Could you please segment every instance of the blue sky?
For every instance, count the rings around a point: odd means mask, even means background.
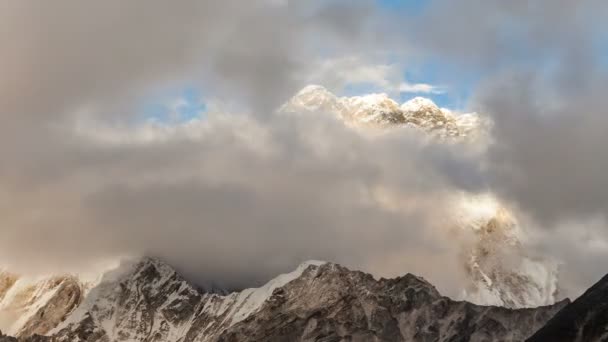
[[[407,12],[407,13],[416,14],[423,10],[427,6],[432,2],[429,0],[378,0],[379,7],[380,6],[390,10],[395,10]]]
[[[442,88],[444,92],[437,94],[415,94],[405,93],[401,94],[400,102],[416,96],[421,96],[430,98],[441,107],[459,110],[464,110],[475,85],[480,80],[480,75],[472,72],[463,73],[459,70],[455,70],[454,65],[435,59],[428,59],[410,66],[405,72],[404,79],[411,83],[425,83],[435,85]]]
[[[142,111],[145,120],[163,122],[186,122],[204,115],[207,110],[202,92],[198,87],[188,85],[181,88],[169,89],[149,96],[143,100]]]

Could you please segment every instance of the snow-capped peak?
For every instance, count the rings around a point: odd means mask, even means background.
[[[384,111],[398,111],[399,105],[393,100],[385,93],[373,93],[360,96],[346,97],[339,98],[343,103],[349,107],[355,110],[361,110]]]
[[[324,94],[322,93],[328,94],[332,94],[324,86],[311,84],[306,86],[299,91],[296,96],[302,96],[308,94]]]
[[[440,108],[431,100],[427,98],[421,97],[416,97],[402,104],[400,108],[406,112],[413,112],[422,110],[427,109],[440,110]]]
[[[376,93],[362,96],[346,97],[340,98],[343,108],[342,112],[340,113],[343,118],[360,123],[370,123],[381,124],[396,123],[403,120],[403,116],[399,109],[399,105],[385,93]]]
[[[301,90],[284,105],[280,110],[283,112],[297,112],[302,110],[307,111],[325,111],[334,112],[340,110],[340,105],[337,97],[323,86],[317,85],[310,85],[305,87]]]
[[[477,114],[456,115],[449,110],[439,108],[432,100],[422,97],[416,97],[400,105],[384,93],[374,93],[365,95],[348,97],[338,97],[323,86],[315,85],[310,85],[305,87],[280,108],[279,112],[286,113],[325,112],[334,114],[349,126],[379,128],[383,129],[407,125],[441,137],[462,137],[469,136],[481,127]]]

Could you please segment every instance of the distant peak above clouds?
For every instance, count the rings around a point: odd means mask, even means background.
[[[466,273],[467,285],[462,294],[462,298],[478,304],[491,305],[499,305],[514,308],[548,305],[556,300],[557,276],[557,265],[542,258],[531,257],[522,245],[526,237],[515,217],[499,199],[489,195],[477,196],[470,194],[463,194],[454,198],[454,216],[447,220],[458,227],[456,234],[468,235],[470,245],[462,246],[462,265]],[[439,137],[441,142],[477,141],[483,146],[488,141],[476,138],[485,136],[488,127],[487,122],[476,113],[456,113],[438,106],[430,99],[423,97],[415,97],[400,105],[386,94],[380,93],[349,97],[339,97],[322,86],[310,85],[298,92],[281,110],[294,113],[323,112],[336,115],[348,125],[360,128],[374,128],[382,131],[400,127],[410,127],[425,133],[430,137]]]
[[[416,97],[400,105],[384,93],[375,93],[358,96],[346,97],[338,97],[323,86],[317,85],[310,85],[303,88],[280,109],[283,112],[316,112],[321,111],[331,113],[336,115],[350,125],[359,127],[386,128],[401,126],[409,126],[420,129],[428,133],[433,133],[441,137],[465,137],[482,130],[482,121],[476,113],[456,114],[449,110],[440,108],[430,99],[422,97]]]
[[[417,111],[426,108],[434,110],[439,110],[439,107],[430,99],[418,96],[406,102],[401,105],[401,109],[406,112]]]

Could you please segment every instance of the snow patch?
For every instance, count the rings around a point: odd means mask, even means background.
[[[280,275],[270,281],[260,288],[253,288],[242,291],[238,296],[233,306],[236,309],[231,313],[232,319],[232,325],[247,318],[253,313],[257,312],[266,301],[271,296],[275,289],[285,286],[288,283],[300,277],[307,268],[311,266],[318,267],[326,263],[322,261],[313,261],[315,260],[302,263],[292,272]]]

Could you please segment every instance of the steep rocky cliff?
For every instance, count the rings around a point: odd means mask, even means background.
[[[608,274],[577,299],[559,312],[541,329],[528,340],[530,342],[543,342],[547,341],[556,342],[593,342],[608,341]]]

